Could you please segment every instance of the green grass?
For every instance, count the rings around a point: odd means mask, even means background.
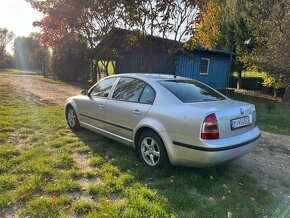
[[[0,74],[17,74],[32,75],[41,75],[42,73],[42,71],[40,70],[27,70],[11,69],[0,69]]]
[[[42,77],[36,77],[34,78],[40,81],[42,81],[53,84],[64,84],[62,81],[54,79]]]
[[[142,165],[132,149],[88,131],[74,133],[67,127],[62,106],[37,104],[37,101],[30,101],[25,92],[21,92],[0,81],[0,197],[0,215],[5,215],[12,207],[16,207],[17,214],[21,217],[70,217],[74,216],[97,217],[226,217],[228,212],[232,213],[234,217],[259,217],[270,216],[274,211],[277,200],[269,192],[262,188],[250,177],[230,164],[209,168],[198,169],[194,168],[176,167],[160,170],[151,170]],[[81,166],[75,156],[85,158],[87,162],[87,168]],[[14,98],[9,97],[12,92]]]
[[[257,112],[257,125],[263,130],[275,133],[285,134],[286,135],[290,135],[290,107],[277,101],[273,99],[266,98],[254,96],[244,93],[240,93],[236,91],[230,91],[228,97],[237,100],[251,103],[255,104]]]
[[[242,71],[242,77],[262,77],[266,76],[266,73],[264,72],[248,71]],[[237,77],[238,76],[238,72],[233,72],[233,76]]]

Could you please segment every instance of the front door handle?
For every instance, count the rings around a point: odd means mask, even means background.
[[[104,104],[99,104],[100,109],[101,108],[104,108]]]
[[[141,114],[141,113],[138,109],[134,109],[136,110],[133,110],[133,113],[137,115]]]

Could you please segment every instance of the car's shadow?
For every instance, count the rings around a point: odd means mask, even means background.
[[[139,159],[134,149],[126,146],[120,143],[87,130],[82,130],[75,133],[78,138],[88,146],[90,147],[94,154],[100,156],[122,171],[130,172],[134,177],[135,179],[146,182],[153,180],[161,180],[165,178],[174,178],[174,180],[184,179],[189,176],[193,176],[207,180],[211,180],[213,181],[220,177],[225,177],[232,166],[230,163],[225,164],[212,167],[202,168],[185,167],[175,166],[171,166],[165,169],[151,169],[143,165]]]

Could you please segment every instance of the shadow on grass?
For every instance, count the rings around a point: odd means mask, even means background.
[[[147,184],[151,188],[158,190],[164,190],[171,189],[172,195],[175,191],[190,192],[191,187],[195,187],[202,194],[211,196],[216,194],[220,195],[221,188],[223,184],[233,179],[240,179],[244,180],[247,176],[235,171],[230,163],[228,163],[212,167],[202,168],[194,168],[178,166],[172,166],[166,169],[151,169],[143,165],[136,153],[135,150],[122,144],[94,133],[86,130],[82,130],[75,135],[88,146],[93,150],[93,155],[98,155],[107,160],[114,166],[123,172],[129,172],[134,178],[136,180],[143,184]],[[250,182],[255,182],[250,177]],[[221,187],[216,189],[216,185]]]
[[[204,168],[195,168],[176,166],[172,166],[167,169],[158,169],[154,170],[143,165],[136,153],[135,149],[125,146],[120,143],[87,130],[83,130],[76,133],[76,136],[87,145],[91,148],[94,153],[99,155],[108,160],[113,160],[112,164],[119,168],[120,170],[124,171],[131,170],[135,177],[140,179],[153,178],[156,176],[156,179],[160,179],[159,175],[165,177],[179,176],[183,174],[197,174],[203,178],[211,178],[215,176],[224,176],[227,170],[231,167],[229,163],[212,167]]]
[[[173,213],[184,217],[193,216],[201,216],[210,217],[214,215],[220,216],[224,216],[228,210],[235,211],[236,216],[244,217],[247,213],[254,214],[258,216],[266,213],[260,214],[259,210],[270,205],[272,201],[272,197],[268,192],[257,185],[255,180],[242,171],[235,168],[231,163],[205,168],[194,168],[173,166],[167,169],[159,169],[153,170],[143,165],[137,156],[135,150],[119,143],[86,130],[82,130],[75,135],[90,148],[93,156],[99,156],[117,168],[123,173],[133,176],[133,181],[141,183],[144,186],[154,191],[168,202],[166,208]]]

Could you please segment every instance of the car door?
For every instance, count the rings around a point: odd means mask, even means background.
[[[82,122],[102,129],[104,128],[105,114],[105,108],[107,100],[110,94],[111,90],[115,83],[118,78],[119,77],[110,77],[112,78],[103,79],[89,90],[87,98],[80,103],[80,105],[79,110],[80,108],[79,114],[81,117]]]
[[[114,91],[111,98],[107,102],[106,107],[105,118],[107,122],[105,126],[106,130],[125,138],[132,139],[132,132],[137,123],[143,118],[152,105],[155,97],[155,92],[152,87],[143,81],[138,79],[127,77],[122,77],[118,82]]]

